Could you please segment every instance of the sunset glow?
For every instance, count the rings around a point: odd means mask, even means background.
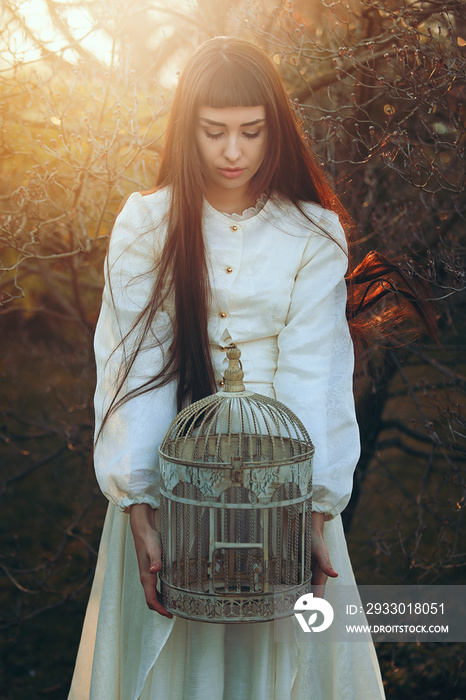
[[[49,53],[61,52],[68,61],[76,61],[79,55],[73,47],[74,42],[80,45],[102,61],[109,62],[112,48],[112,38],[105,32],[95,28],[96,22],[88,10],[89,4],[76,5],[72,0],[61,4],[59,15],[64,24],[64,32],[60,32],[52,22],[45,0],[22,0],[13,7],[5,6],[4,11],[9,32],[4,32],[1,49],[2,56],[5,60],[7,52],[14,54],[15,58],[28,63],[39,60]]]

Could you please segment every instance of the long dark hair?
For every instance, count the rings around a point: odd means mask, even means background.
[[[185,401],[195,401],[213,392],[215,387],[207,327],[209,287],[202,222],[204,183],[198,176],[202,171],[196,145],[195,130],[198,109],[202,106],[219,108],[265,105],[267,129],[267,146],[264,159],[259,169],[249,183],[249,194],[252,202],[264,193],[273,194],[293,203],[301,211],[300,202],[314,202],[337,213],[347,233],[352,222],[306,145],[298,120],[291,106],[280,76],[271,60],[263,51],[247,41],[229,37],[217,37],[202,44],[188,62],[180,77],[174,97],[167,129],[164,151],[155,190],[168,186],[171,198],[168,216],[166,241],[157,269],[156,280],[152,295],[138,321],[142,328],[138,346],[127,361],[120,386],[108,413],[135,394],[166,384],[176,376],[178,383],[177,403],[179,409]],[[174,336],[165,365],[161,371],[137,390],[121,397],[121,392],[132,365],[167,294],[173,294],[175,302]],[[371,289],[365,299],[358,297],[360,307],[356,314],[357,302],[349,305],[351,325],[356,329],[358,315],[385,295],[387,287],[369,280]],[[351,280],[351,289],[365,279],[364,265]],[[378,274],[391,274],[379,256]]]

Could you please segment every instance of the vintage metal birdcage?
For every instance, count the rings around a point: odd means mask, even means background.
[[[161,576],[163,606],[176,615],[195,620],[224,623],[265,621],[292,615],[295,601],[310,589],[311,557],[312,460],[314,448],[303,424],[286,406],[275,400],[244,389],[239,349],[233,346],[227,350],[229,366],[225,373],[223,390],[191,405],[180,412],[171,424],[159,449],[161,481],[161,509],[163,564]]]

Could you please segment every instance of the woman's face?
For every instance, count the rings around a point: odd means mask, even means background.
[[[258,170],[264,158],[267,141],[266,111],[264,106],[259,106],[218,108],[200,107],[197,115],[196,132],[196,142],[202,166],[207,182],[206,198],[213,207],[229,213],[239,213],[256,202],[249,202],[248,183]]]

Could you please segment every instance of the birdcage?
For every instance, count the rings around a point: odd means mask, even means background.
[[[163,605],[173,614],[190,619],[222,623],[267,621],[293,615],[293,605],[299,597],[310,590],[311,557],[312,460],[314,448],[303,424],[285,405],[273,399],[245,390],[239,349],[233,346],[227,350],[229,366],[225,373],[223,390],[191,405],[180,412],[171,424],[159,449],[161,482],[161,518],[163,567],[160,575]]]

